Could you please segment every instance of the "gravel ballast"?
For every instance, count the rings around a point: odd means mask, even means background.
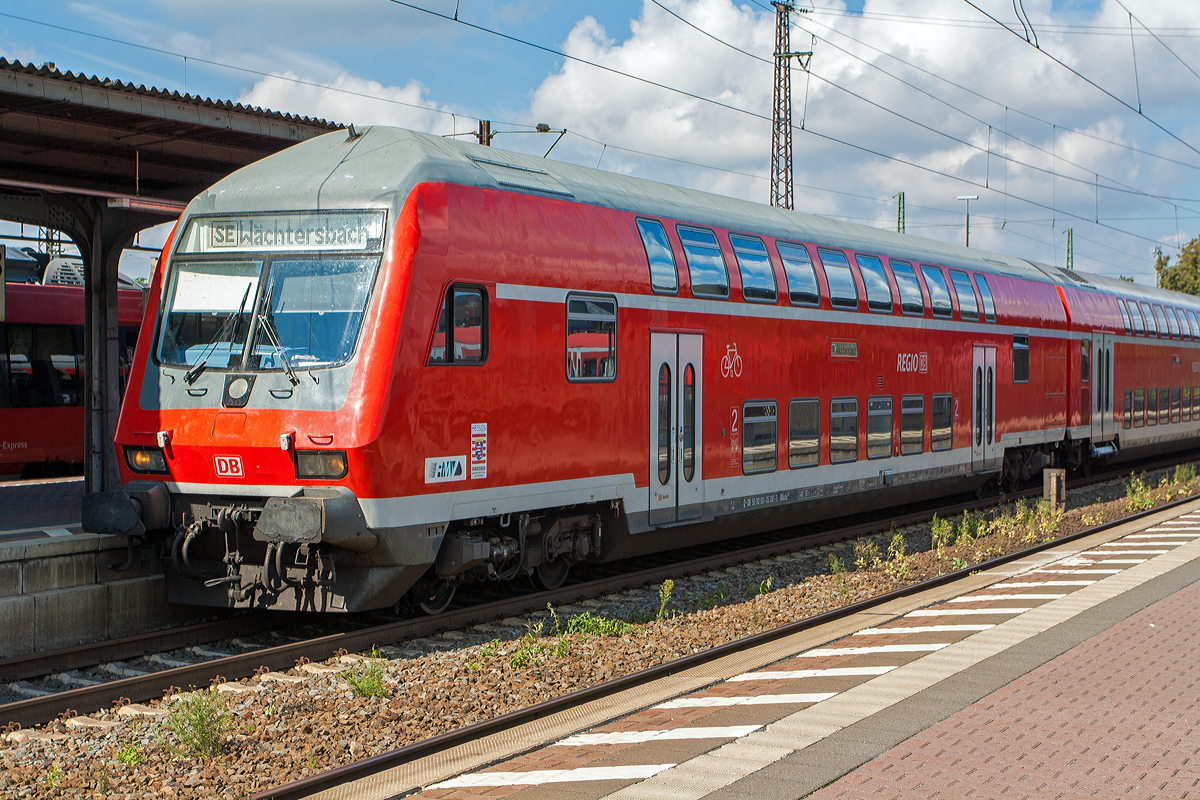
[[[862,540],[831,545],[674,581],[665,604],[663,586],[644,587],[569,606],[413,641],[370,654],[342,655],[321,664],[301,664],[285,673],[265,673],[248,680],[169,695],[160,701],[117,708],[0,736],[0,797],[49,797],[178,798],[241,797],[602,682],[916,582],[1011,551],[1121,517],[1130,511],[1126,482],[1117,480],[1070,492],[1065,514],[1054,517],[1006,506],[957,523],[960,540],[946,544],[946,526],[919,525]],[[1158,505],[1200,492],[1200,479],[1176,484],[1162,472],[1148,474],[1141,504]],[[202,720],[206,710],[226,715],[226,724],[193,725],[203,733],[216,734],[213,756],[183,752],[179,721]]]

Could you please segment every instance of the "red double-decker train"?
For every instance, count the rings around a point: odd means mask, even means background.
[[[429,612],[444,608],[462,581],[532,578],[555,587],[579,561],[620,558],[977,488],[990,481],[1021,482],[1050,464],[1074,468],[1192,444],[1200,428],[1200,304],[1197,299],[980,251],[405,131],[380,127],[316,138],[240,170],[195,199],[181,218],[156,274],[117,433],[126,490],[93,499],[84,524],[117,532],[162,534],[169,542],[171,599],[218,606],[344,611],[392,606],[407,594]]]
[[[84,411],[83,353],[84,296],[81,262],[71,259],[40,260],[12,255],[7,260],[0,299],[4,312],[0,317],[0,477],[39,477],[69,475],[79,472],[84,460]],[[119,329],[122,375],[126,377],[136,342],[142,309],[142,291],[132,284],[119,291]]]

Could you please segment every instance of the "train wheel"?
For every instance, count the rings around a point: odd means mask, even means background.
[[[563,585],[567,576],[570,566],[563,557],[550,562],[543,562],[535,568],[534,575],[535,582],[544,590],[553,590],[559,588]]]
[[[420,581],[412,589],[414,599],[421,610],[428,615],[435,615],[444,611],[450,604],[455,593],[455,585],[432,576],[427,576]]]

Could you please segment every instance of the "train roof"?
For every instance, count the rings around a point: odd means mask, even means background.
[[[185,214],[268,212],[273,211],[387,208],[395,219],[412,189],[421,182],[438,182],[512,191],[746,232],[991,273],[1008,275],[1033,281],[1200,308],[1183,295],[1040,264],[995,253],[704,192],[398,128],[371,126],[351,138],[342,130],[297,144],[245,167],[223,179],[190,202]]]

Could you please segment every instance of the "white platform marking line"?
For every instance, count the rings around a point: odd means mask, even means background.
[[[925,652],[935,652],[948,646],[953,643],[947,642],[945,643],[910,644],[893,644],[857,647],[819,648],[799,654],[797,658],[815,658],[831,656],[858,655],[881,653]]]
[[[1112,559],[1101,557],[1099,560],[1091,562],[1098,565],[1111,564],[1137,564],[1144,563],[1149,559]]]
[[[1137,550],[1110,550],[1095,553],[1095,557],[1102,558],[1111,555],[1161,555],[1170,552],[1166,550],[1146,550],[1141,549]]]
[[[427,787],[425,790],[457,788],[507,786],[512,785],[540,785],[550,783],[583,782],[614,780],[644,780],[674,766],[674,764],[642,765],[606,767],[584,767],[568,770],[540,770],[524,772],[485,772],[463,775],[447,781]]]
[[[1047,568],[1033,570],[1034,573],[1067,574],[1116,574],[1124,570],[1115,569],[1067,568],[1063,569]]]
[[[810,693],[743,696],[713,696],[681,698],[654,706],[653,709],[668,709],[718,707],[727,707],[740,705],[813,704],[836,696],[836,691],[826,693]]]
[[[986,602],[1008,600],[1055,600],[1063,598],[1067,594],[1057,593],[1052,594],[1004,594],[982,595],[967,595],[951,599],[947,602],[955,603],[977,602]]]
[[[1098,553],[1109,552],[1106,550],[1100,548],[1129,547],[1137,547],[1166,546],[1177,547],[1184,543],[1180,541],[1163,541],[1163,536],[1156,536],[1154,541],[1130,541],[1127,539],[1123,539],[1108,543],[1099,545],[1092,552]]]
[[[773,680],[798,680],[810,678],[829,677],[879,676],[898,668],[898,666],[875,666],[871,667],[839,667],[823,669],[762,671],[745,673],[730,678],[727,682]]]
[[[1109,599],[1115,597],[1200,557],[1200,542],[1190,542],[1179,549],[1108,578],[957,643],[944,652],[934,653],[909,663],[884,676],[864,682],[824,702],[802,709],[755,733],[680,764],[641,783],[608,794],[612,800],[641,800],[670,797],[674,800],[697,800],[787,757],[883,709],[888,708],[936,684],[1075,617]]]
[[[743,737],[764,727],[763,725],[747,725],[743,726],[709,727],[687,727],[663,730],[631,731],[580,734],[555,742],[553,746],[590,746],[620,744],[638,744],[653,741],[676,740],[723,739],[734,739]]]
[[[71,531],[65,528],[54,528],[52,529],[45,529],[42,531],[48,535],[48,536],[56,538],[65,537],[69,537],[74,535]]]
[[[1013,582],[1004,582],[996,585],[996,588],[1023,588],[1045,586],[1089,586],[1097,582],[1093,580],[1072,581],[1058,580],[1053,580],[1049,581]]]
[[[940,632],[953,632],[982,631],[995,627],[994,624],[949,624],[945,625],[869,628],[857,631],[852,636],[898,634],[910,634]]]
[[[905,618],[918,617],[963,616],[986,615],[1014,615],[1024,613],[1032,609],[1028,607],[1007,607],[1005,608],[961,609],[929,609],[914,611],[904,615]],[[1008,599],[1004,595],[1002,599]]]
[[[1200,538],[1200,533],[1178,533],[1156,532],[1158,533],[1140,534],[1131,534],[1117,541],[1149,539],[1191,539]]]

